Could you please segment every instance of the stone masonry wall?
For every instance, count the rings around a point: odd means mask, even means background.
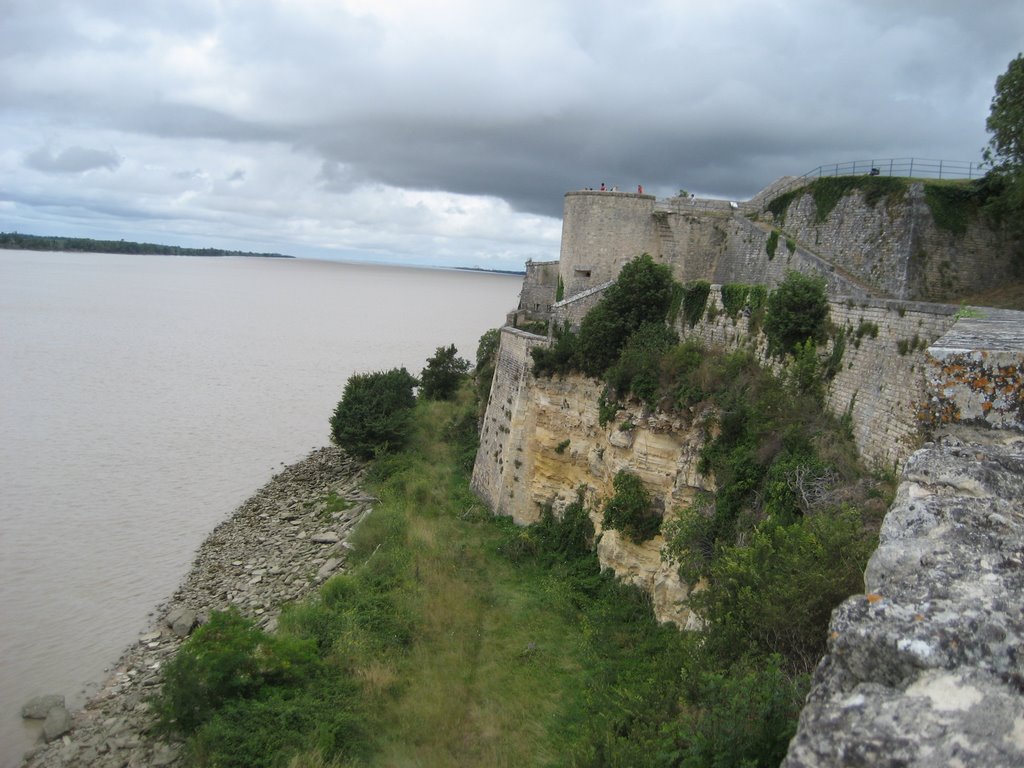
[[[824,222],[817,222],[815,201],[810,194],[797,195],[782,218],[772,224],[783,230],[773,259],[768,257],[766,245],[772,227],[746,218],[756,213],[748,202],[734,207],[726,201],[656,201],[649,195],[586,191],[566,193],[560,263],[566,298],[615,278],[623,263],[645,252],[670,267],[680,282],[701,279],[719,283],[740,282],[778,285],[789,269],[825,277],[831,294],[859,297],[868,295],[923,301],[945,301],[990,288],[1015,275],[1014,243],[976,216],[963,234],[955,234],[937,226],[930,212],[922,183],[913,183],[902,198],[869,204],[858,190],[842,198]],[[757,215],[772,222],[773,215],[763,210]],[[786,244],[788,234],[796,245],[791,252]],[[770,202],[770,195],[757,196],[762,203]]]
[[[494,376],[480,434],[480,439],[474,465],[471,486],[496,514],[508,514],[510,500],[514,500],[517,473],[509,469],[520,469],[515,465],[529,458],[522,450],[520,434],[531,403],[532,393],[529,389],[531,360],[530,350],[539,345],[547,345],[547,339],[506,326],[501,329]]]
[[[559,261],[539,262],[528,261],[521,291],[518,309],[523,314],[523,319],[530,320],[547,317],[555,300],[557,290],[559,271]]]
[[[1014,273],[1010,247],[1000,232],[993,230],[977,218],[970,221],[966,233],[957,235],[936,225],[926,201],[923,183],[913,183],[903,198],[897,201],[883,199],[873,206],[867,203],[862,193],[854,192],[842,198],[824,222],[816,222],[816,203],[810,193],[796,196],[777,225],[799,241],[874,288],[876,294],[906,299],[951,301],[957,297],[996,286]]]
[[[835,327],[845,329],[845,346],[840,369],[827,388],[826,405],[836,417],[849,416],[858,449],[867,461],[885,469],[900,465],[920,443],[923,429],[918,415],[929,399],[926,347],[953,325],[955,308],[949,306],[867,299],[838,299],[830,302],[830,319]],[[767,356],[767,340],[761,331],[751,337],[748,318],[741,316],[734,320],[724,313],[721,300],[721,286],[714,285],[709,295],[707,306],[715,308],[710,319],[707,312],[693,328],[686,327],[683,320],[677,329],[682,337],[696,338],[706,346],[729,350],[741,348],[751,348],[763,363],[778,368],[778,363]],[[832,352],[834,340],[820,351],[823,359]]]

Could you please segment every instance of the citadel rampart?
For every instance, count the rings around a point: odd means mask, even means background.
[[[824,276],[833,295],[886,297],[923,301],[946,301],[997,286],[1015,274],[1014,243],[978,214],[965,218],[962,232],[954,232],[934,221],[923,183],[910,183],[904,192],[876,199],[853,187],[821,221],[813,194],[800,188],[799,181],[784,179],[747,203],[681,198],[659,201],[648,195],[586,191],[568,192],[565,201],[559,272],[567,298],[614,278],[624,263],[644,252],[669,265],[680,282],[701,279],[719,283],[742,282],[775,285],[791,270]],[[784,194],[788,204],[776,215],[767,206]],[[776,247],[768,246],[773,228],[779,231]]]
[[[936,280],[942,292],[976,290],[972,269],[1002,278],[1006,264],[998,251],[986,251],[985,236],[931,240],[921,233],[923,211],[912,198],[900,225],[893,210],[868,212],[856,194],[843,200],[824,225],[799,224],[811,197],[795,195],[787,214],[787,229],[814,243],[813,249],[781,237],[772,259],[766,251],[771,228],[743,217],[772,199],[772,193],[740,206],[660,212],[645,196],[571,192],[567,198],[560,273],[567,297],[552,306],[552,320],[576,325],[624,263],[644,251],[671,267],[676,279],[775,284],[790,269],[821,274],[829,281],[831,322],[842,331],[845,349],[826,396],[832,412],[848,418],[862,454],[882,468],[905,467],[896,500],[884,520],[879,547],[866,569],[866,594],[852,597],[833,613],[827,655],[820,663],[785,764],[789,768],[847,765],[909,766],[1024,765],[1024,665],[1018,651],[1024,634],[1024,350],[1024,314],[984,310],[984,318],[963,317],[956,307],[876,297],[878,293],[931,296]],[[582,378],[537,381],[531,373],[530,349],[549,340],[505,327],[472,483],[492,510],[526,524],[535,519],[542,503],[561,508],[582,485],[592,500],[608,493],[610,476],[624,466],[639,474],[666,511],[712,482],[695,471],[699,440],[691,425],[635,406],[623,417],[636,426],[625,431],[599,425],[597,400],[602,385]],[[697,623],[686,607],[687,586],[656,557],[659,538],[638,547],[605,530],[598,553],[603,565],[650,592],[657,617],[688,627]],[[742,315],[732,320],[722,309],[721,288],[713,287],[700,322],[677,330],[712,347],[753,349],[767,364],[764,340]],[[930,430],[936,437],[917,450]],[[935,244],[945,239],[948,257]],[[864,233],[878,224],[873,241]],[[835,335],[822,356],[834,351]]]

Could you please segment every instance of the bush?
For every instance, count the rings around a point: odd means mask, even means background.
[[[738,664],[724,671],[694,665],[684,673],[690,690],[688,698],[699,705],[684,710],[677,722],[670,724],[666,729],[677,744],[676,759],[671,764],[685,768],[778,766],[785,756],[796,727],[806,688],[805,681],[791,679],[782,669],[780,657],[772,656],[763,662]]]
[[[794,351],[792,359],[786,369],[786,375],[788,383],[797,394],[809,395],[818,402],[822,402],[824,395],[824,388],[823,371],[817,355],[817,350],[812,340],[808,338],[802,343],[797,345]]]
[[[793,673],[809,673],[825,650],[827,626],[832,609],[846,597],[863,591],[863,568],[875,542],[863,533],[859,515],[849,511],[834,515],[819,513],[789,525],[763,524],[754,531],[747,546],[722,547],[712,563],[706,589],[691,596],[691,604],[711,626],[706,636],[709,647],[722,661],[737,660],[743,648],[765,655],[779,653]]]
[[[824,280],[819,277],[812,277],[791,270],[783,282],[769,296],[767,302],[767,316],[764,322],[764,330],[768,340],[770,354],[781,355],[794,352],[798,346],[810,338],[815,344],[824,340],[829,309]]]
[[[660,528],[661,519],[652,508],[650,495],[639,477],[625,470],[619,470],[613,481],[614,495],[606,502],[602,523],[606,527],[621,531],[637,544],[654,537]]]
[[[359,458],[367,459],[401,448],[407,440],[411,410],[415,403],[413,388],[418,382],[403,368],[380,372],[353,375],[347,382],[340,400],[330,420],[332,441]]]
[[[426,400],[450,400],[456,393],[460,383],[468,371],[470,366],[469,361],[457,356],[457,350],[454,344],[447,347],[438,347],[432,357],[427,359],[427,365],[422,371],[420,377],[420,395]]]
[[[484,332],[479,339],[476,355],[476,372],[478,373],[490,366],[492,370],[496,361],[496,357],[500,341],[500,329],[496,328],[492,328]]]
[[[190,734],[209,721],[228,702],[256,697],[264,687],[300,685],[316,673],[320,662],[311,643],[290,638],[271,636],[255,628],[252,623],[235,612],[215,612],[208,623],[199,628],[164,668],[164,686],[155,706],[164,730]]]
[[[474,372],[476,393],[481,417],[488,401],[493,380],[498,348],[500,344],[500,330],[495,328],[487,331],[480,337],[476,355],[476,366]]]
[[[562,329],[555,332],[553,345],[549,347],[533,347],[530,352],[534,362],[533,370],[535,376],[544,376],[563,375],[578,368],[578,355],[579,337],[571,331],[567,323]]]
[[[662,323],[647,323],[635,331],[627,341],[618,359],[606,373],[606,380],[617,396],[622,397],[630,393],[653,408],[658,398],[660,378],[661,360],[667,351],[678,344],[678,338],[674,332]]]

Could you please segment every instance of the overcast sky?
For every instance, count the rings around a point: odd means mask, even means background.
[[[557,259],[564,192],[604,182],[668,197],[682,188],[709,196],[746,199],[780,175],[799,175],[825,163],[897,156],[979,161],[995,79],[1024,46],[1024,3],[1019,0],[620,0],[514,0],[0,0],[0,229],[406,263],[520,268],[524,261]]]

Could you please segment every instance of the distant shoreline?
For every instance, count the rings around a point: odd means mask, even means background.
[[[506,275],[525,276],[525,270],[514,270],[492,269],[477,267],[471,267],[457,266],[450,269],[465,271]]]
[[[193,248],[120,240],[97,240],[89,238],[44,236],[0,232],[0,249],[57,252],[156,255],[167,255],[205,257],[246,257],[294,259],[294,256],[277,253],[263,253],[211,248]]]

